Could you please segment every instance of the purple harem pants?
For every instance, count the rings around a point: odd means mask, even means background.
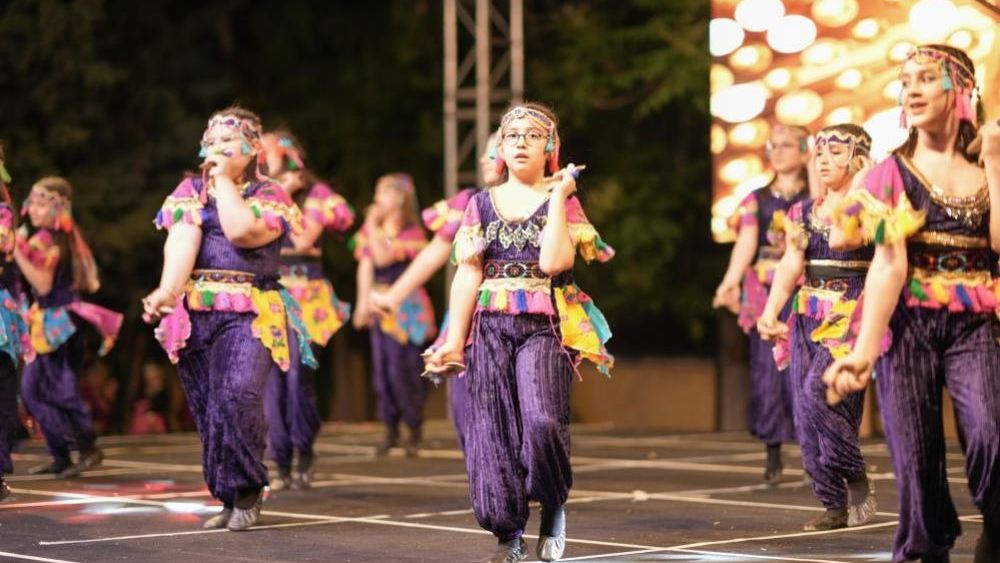
[[[17,406],[17,378],[16,365],[9,355],[0,352],[0,477],[13,472],[13,467],[11,456],[15,431],[19,426]]]
[[[181,381],[203,445],[203,471],[210,493],[230,508],[237,498],[247,496],[261,490],[268,482],[266,467],[263,462],[266,434],[263,400],[266,379],[274,364],[269,351],[251,332],[253,314],[229,312],[191,312],[192,333],[181,353],[178,368]]]
[[[49,452],[58,461],[68,464],[70,450],[87,450],[93,447],[96,440],[88,407],[82,397],[79,387],[79,373],[83,366],[85,339],[81,331],[77,330],[64,344],[51,353],[38,355],[35,360],[25,366],[22,376],[22,397],[28,410],[38,421],[44,434]]]
[[[794,442],[796,439],[793,421],[793,389],[787,370],[779,370],[773,356],[772,343],[761,339],[755,327],[749,334],[749,347],[751,394],[748,414],[750,431],[752,435],[768,445],[775,445],[784,442]]]
[[[377,401],[377,406],[380,419],[388,425],[395,427],[401,419],[411,429],[421,428],[423,421],[423,412],[428,382],[420,376],[424,366],[420,347],[413,344],[401,344],[393,337],[383,332],[377,322],[370,328],[370,338],[373,368],[373,385]]]
[[[291,468],[294,452],[298,451],[301,459],[312,456],[314,442],[322,425],[315,392],[315,370],[301,363],[298,348],[298,334],[289,330],[290,368],[287,373],[281,371],[277,364],[273,366],[268,376],[265,397],[265,411],[268,427],[268,456],[281,468]],[[318,356],[319,347],[314,346],[314,353]]]
[[[565,503],[572,485],[570,458],[570,388],[573,372],[571,361],[553,328],[552,320],[544,315],[480,312],[475,319],[473,341],[466,351],[469,406],[467,413],[466,461],[472,507],[479,524],[505,542],[521,535],[528,519],[528,501],[535,500],[547,506],[559,506]]]
[[[788,377],[793,385],[794,398],[795,426],[801,450],[804,468],[811,478],[814,495],[826,509],[846,509],[849,503],[847,481],[858,479],[865,474],[865,463],[860,450],[859,431],[864,401],[864,392],[852,394],[833,408],[826,403],[826,386],[822,380],[823,371],[834,361],[826,346],[810,340],[810,335],[822,322],[804,315],[796,315]]]
[[[893,345],[876,367],[876,386],[900,498],[899,521],[893,551],[893,561],[900,562],[925,556],[944,555],[962,530],[948,488],[942,415],[942,390],[946,386],[954,404],[957,423],[966,459],[965,468],[972,499],[984,517],[986,525],[997,531],[1000,522],[1000,355],[994,330],[998,321],[995,315],[901,306],[896,308],[890,324],[893,335]]]

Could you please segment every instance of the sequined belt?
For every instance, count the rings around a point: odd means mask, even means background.
[[[487,260],[484,265],[483,272],[485,279],[498,279],[525,278],[544,279],[548,277],[540,269],[538,262],[509,261],[505,260]]]
[[[191,280],[195,282],[204,282],[234,284],[253,284],[257,277],[254,273],[230,270],[196,269],[191,272]]]
[[[949,273],[988,272],[992,271],[992,259],[988,248],[950,248],[918,244],[908,244],[909,267],[926,271]]]
[[[322,264],[317,260],[314,259],[309,261],[300,261],[292,263],[285,263],[283,259],[279,266],[279,270],[281,278],[297,278],[320,279],[324,278],[323,273]]]
[[[860,260],[846,260],[819,259],[806,261],[805,272],[807,281],[815,280],[819,281],[861,277],[865,276],[870,265],[870,261]]]

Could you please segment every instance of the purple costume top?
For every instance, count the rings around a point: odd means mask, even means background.
[[[311,342],[324,346],[341,327],[350,314],[350,304],[338,300],[331,282],[324,277],[318,238],[311,250],[304,254],[288,254],[284,249],[294,247],[290,237],[282,237],[280,266],[280,281],[301,308],[303,321]],[[355,215],[347,201],[324,183],[317,183],[308,189],[301,206],[304,221],[319,224],[329,233],[342,233],[349,229],[354,221]]]
[[[420,287],[407,296],[395,314],[380,317],[379,322],[382,332],[391,336],[401,344],[410,344],[421,346],[433,340],[436,334],[433,309],[429,296],[424,288]],[[370,244],[388,244],[393,257],[393,262],[387,265],[374,268],[375,284],[377,288],[385,290],[402,275],[413,259],[426,246],[427,241],[423,231],[418,225],[411,225],[404,228],[394,237],[386,241],[372,241],[365,226],[355,236],[355,259],[371,258]]]
[[[179,223],[200,226],[202,233],[202,241],[191,277],[173,312],[162,320],[155,333],[172,362],[176,363],[191,333],[191,318],[188,311],[253,313],[256,317],[252,324],[253,333],[270,352],[273,360],[285,372],[290,366],[289,339],[287,333],[289,325],[301,336],[306,334],[297,304],[278,283],[279,259],[281,237],[259,248],[241,248],[234,245],[226,238],[221,226],[216,201],[210,188],[206,194],[201,178],[186,178],[166,199],[154,222],[160,229],[168,229]],[[256,216],[261,218],[271,230],[300,231],[302,218],[299,210],[280,187],[270,182],[249,182],[242,187],[242,194]],[[299,338],[299,350],[304,362],[315,363],[306,338]]]
[[[795,315],[803,315],[820,322],[810,335],[810,340],[826,347],[834,358],[841,358],[850,351],[856,338],[860,320],[860,306],[865,277],[875,249],[871,245],[845,251],[833,251],[829,245],[830,222],[817,214],[823,199],[808,198],[793,205],[788,211],[785,228],[789,240],[805,253],[805,268],[804,283],[792,299],[791,315],[786,324],[795,330]],[[791,333],[788,340],[782,339],[775,344],[774,357],[780,369],[784,369],[788,362],[788,341],[792,339]]]
[[[848,232],[861,228],[866,237],[878,244],[906,240],[910,275],[903,290],[901,303],[909,307],[937,309],[945,308],[953,312],[995,312],[998,305],[998,287],[995,281],[997,257],[989,245],[989,194],[985,184],[973,195],[965,197],[949,196],[926,179],[905,156],[897,155],[882,162],[869,173],[864,191],[854,192],[843,205],[840,221]]]
[[[22,314],[20,302],[14,297],[19,293],[16,287],[16,269],[12,257],[13,250],[16,238],[14,231],[14,212],[8,204],[0,202],[0,352],[5,353],[11,357],[15,366],[18,362],[23,351],[28,349],[27,337],[28,333]]]
[[[604,346],[612,333],[603,315],[590,298],[575,283],[572,270],[549,277],[542,272],[538,264],[543,232],[549,204],[548,199],[525,220],[514,221],[503,218],[497,210],[492,188],[474,195],[465,212],[462,224],[456,235],[453,250],[453,259],[456,263],[481,261],[483,281],[479,289],[476,312],[489,311],[510,314],[539,314],[557,318],[563,347],[594,363],[606,375],[615,362]],[[572,241],[586,261],[598,260],[605,263],[614,256],[614,250],[602,240],[585,215],[578,199],[571,196],[566,202],[566,214]]]
[[[794,204],[804,199],[808,194],[806,190],[801,191],[789,199],[786,199],[770,188],[771,184],[755,190],[746,196],[729,220],[729,226],[738,232],[744,226],[758,226],[757,254],[753,265],[745,274],[743,284],[742,299],[738,321],[744,332],[748,333],[752,330],[763,311],[776,266],[784,251],[784,231],[787,210]]]
[[[52,287],[47,295],[39,295],[32,289],[34,302],[25,315],[31,348],[25,351],[25,358],[29,363],[39,354],[49,354],[61,347],[76,331],[76,326],[70,316],[71,312],[94,326],[103,337],[100,355],[107,353],[114,344],[123,320],[122,314],[80,300],[78,291],[74,286],[73,266],[65,234],[50,228],[40,228],[28,237],[28,227],[22,227],[16,242],[21,253],[38,268],[49,270],[54,269]]]

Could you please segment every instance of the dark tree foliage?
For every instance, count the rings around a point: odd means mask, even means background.
[[[290,127],[308,147],[310,166],[326,178],[336,178],[338,189],[360,210],[370,199],[373,180],[382,173],[404,169],[416,178],[422,203],[428,204],[442,193],[442,7],[436,0],[333,1],[162,0],[11,0],[0,7],[0,137],[6,143],[15,199],[23,198],[36,178],[49,174],[66,175],[75,186],[74,211],[102,267],[103,288],[95,300],[127,313],[122,343],[109,359],[117,374],[134,374],[142,361],[163,358],[139,319],[139,298],[158,283],[163,236],[150,224],[157,207],[185,170],[194,169],[201,131],[210,112],[236,102],[263,115],[266,127]],[[618,332],[611,348],[620,353],[710,353],[713,342],[709,298],[725,255],[709,241],[709,208],[707,2],[700,0],[526,0],[527,97],[551,104],[562,117],[565,160],[589,165],[579,187],[590,217],[619,254],[613,264],[580,269],[581,285],[596,298]],[[340,293],[353,299],[353,262],[341,243],[331,242],[326,263]]]

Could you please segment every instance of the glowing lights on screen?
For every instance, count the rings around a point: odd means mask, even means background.
[[[817,36],[817,29],[815,23],[807,17],[799,15],[790,15],[782,18],[772,27],[767,31],[767,42],[773,50],[782,53],[794,53],[802,51],[814,42]]]
[[[727,18],[717,18],[710,21],[709,28],[709,48],[712,55],[717,57],[724,56],[734,51],[742,45],[745,35],[743,28],[734,20]]]
[[[785,6],[781,0],[743,0],[736,6],[734,18],[745,30],[753,32],[762,32],[771,29],[785,14]]]
[[[951,0],[918,0],[909,11],[909,25],[918,40],[925,41],[941,41],[958,26],[961,18],[958,10]]]
[[[710,101],[710,110],[712,115],[730,123],[738,123],[749,120],[759,115],[764,111],[769,93],[764,85],[758,82],[737,84],[712,95]]]
[[[830,27],[840,27],[848,23],[857,17],[859,9],[857,0],[816,0],[812,6],[812,13],[813,17],[818,23]]]
[[[791,125],[807,125],[819,118],[823,111],[823,98],[813,90],[801,89],[789,93],[779,98],[775,106],[775,113],[779,121]]]

